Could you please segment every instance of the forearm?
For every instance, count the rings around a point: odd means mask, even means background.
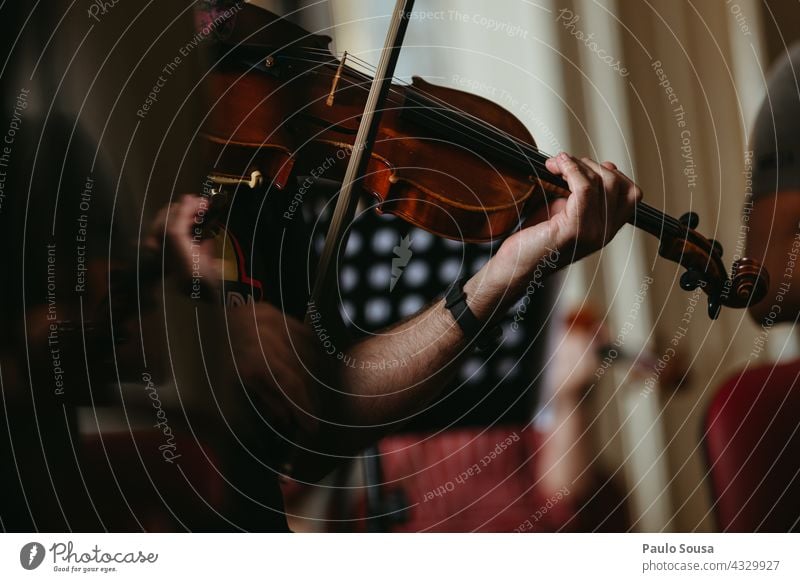
[[[463,357],[471,352],[472,346],[451,314],[445,307],[444,300],[439,300],[415,316],[394,327],[352,345],[338,363],[336,374],[338,383],[346,394],[343,409],[346,418],[358,419],[368,424],[397,423],[422,408],[449,383]],[[525,285],[521,272],[516,278],[504,257],[497,257],[490,261],[474,276],[466,282],[464,289],[468,305],[477,318],[489,328],[518,300]]]
[[[386,332],[358,343],[342,353],[328,375],[335,389],[323,389],[321,410],[325,411],[319,451],[331,454],[344,450],[354,451],[396,428],[412,414],[420,410],[446,386],[469,342],[441,301],[416,317]],[[478,319],[490,325],[504,314],[525,293],[528,286],[559,266],[575,261],[605,245],[631,216],[635,205],[642,198],[640,189],[608,162],[601,166],[589,160],[578,160],[564,153],[546,162],[549,171],[566,178],[571,194],[565,199],[556,199],[548,205],[548,219],[542,222],[533,222],[505,240],[496,254],[464,287],[468,305]],[[389,362],[398,364],[387,370]],[[335,436],[326,439],[326,432]]]
[[[472,346],[444,304],[444,300],[439,300],[409,320],[354,344],[347,349],[327,356],[331,388],[322,388],[323,428],[316,440],[324,452],[332,454],[345,454],[358,451],[388,433],[396,430],[422,410],[449,385],[463,358],[472,352]],[[519,299],[527,284],[524,266],[517,257],[508,257],[498,252],[464,287],[468,305],[479,320],[491,326]],[[544,245],[538,251],[530,253],[526,260],[534,261],[549,252]]]
[[[356,420],[363,425],[368,425],[400,422],[430,402],[451,379],[461,356],[465,351],[466,343],[463,333],[444,306],[444,300],[439,300],[413,317],[396,326],[353,344],[336,366],[337,383],[342,389],[338,410],[343,422]]]

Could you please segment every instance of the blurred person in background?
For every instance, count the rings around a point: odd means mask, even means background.
[[[800,43],[795,43],[773,68],[768,76],[767,93],[757,116],[751,137],[752,153],[752,190],[748,193],[744,214],[748,228],[747,255],[759,260],[770,275],[770,287],[765,299],[749,309],[755,321],[770,325],[780,322],[796,322],[800,311],[800,285],[796,285],[800,247]]]
[[[768,294],[761,302],[749,308],[750,314],[759,325],[754,337],[748,365],[721,384],[711,400],[704,419],[704,440],[714,511],[720,531],[747,532],[786,532],[800,529],[800,384],[800,360],[764,361],[763,357],[774,325],[784,323],[796,324],[800,315],[800,290],[797,285],[798,259],[800,255],[800,42],[787,50],[768,74],[765,97],[759,110],[751,136],[752,151],[746,154],[745,176],[748,180],[742,225],[747,234],[747,253],[761,262],[770,274]]]

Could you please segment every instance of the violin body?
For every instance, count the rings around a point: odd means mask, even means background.
[[[379,131],[361,187],[375,198],[377,211],[392,213],[437,235],[462,241],[481,242],[503,237],[516,229],[530,201],[542,202],[541,187],[531,168],[482,151],[480,136],[460,130],[459,122],[444,117],[450,110],[467,115],[535,148],[535,142],[525,126],[508,111],[487,99],[465,92],[435,85],[416,77],[410,85],[394,85],[382,116]],[[210,82],[212,113],[203,133],[215,148],[215,161],[222,174],[231,178],[249,176],[257,170],[278,189],[287,189],[292,173],[342,181],[365,105],[370,79],[345,67],[331,55],[320,52],[317,61],[308,63],[307,55],[294,56],[292,49],[270,53],[258,63],[235,59],[212,73]]]
[[[427,115],[417,116],[414,108],[396,107],[383,112],[379,131],[364,180],[363,189],[374,197],[377,211],[394,214],[436,235],[467,242],[490,241],[504,236],[516,229],[529,201],[535,198],[538,183],[530,174],[503,161],[485,156],[443,126],[436,127],[426,123]],[[406,93],[418,91],[459,107],[462,111],[493,124],[519,139],[535,145],[526,128],[512,115],[492,102],[471,94],[434,85],[415,77],[411,86],[396,88],[393,99],[406,101]],[[329,125],[329,129],[315,137],[315,148],[320,155],[309,159],[341,159],[341,150],[348,151],[353,137],[352,126],[357,126],[366,94],[362,91],[344,90],[344,96],[354,101],[337,110],[321,105],[316,111]],[[340,163],[332,167],[332,178],[339,180],[343,175],[346,164]]]

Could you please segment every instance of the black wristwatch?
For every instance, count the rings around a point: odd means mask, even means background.
[[[477,351],[484,352],[497,345],[503,335],[499,324],[489,327],[478,319],[468,306],[463,288],[467,278],[463,277],[452,284],[445,295],[445,306],[450,312],[469,342],[473,344]]]

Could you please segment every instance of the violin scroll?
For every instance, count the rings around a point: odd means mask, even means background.
[[[767,272],[758,261],[748,258],[743,258],[733,262],[731,276],[724,281],[722,292],[708,293],[708,312],[711,319],[717,318],[722,306],[733,308],[747,308],[760,302],[766,294],[769,284],[769,276]]]
[[[767,292],[769,285],[769,274],[758,261],[748,258],[743,258],[733,262],[730,283],[730,291],[724,304],[731,307],[739,308],[757,304],[763,299]]]
[[[699,218],[695,213],[687,213],[678,220],[679,228],[666,222],[658,235],[661,241],[659,252],[662,256],[679,264],[687,269],[680,279],[681,288],[689,292],[701,287],[708,297],[708,314],[711,319],[716,319],[722,307],[739,308],[746,308],[761,301],[766,294],[769,284],[769,275],[758,261],[748,258],[742,258],[734,261],[729,275],[722,260],[723,251],[720,243],[713,239],[708,239],[694,230],[698,226]]]

